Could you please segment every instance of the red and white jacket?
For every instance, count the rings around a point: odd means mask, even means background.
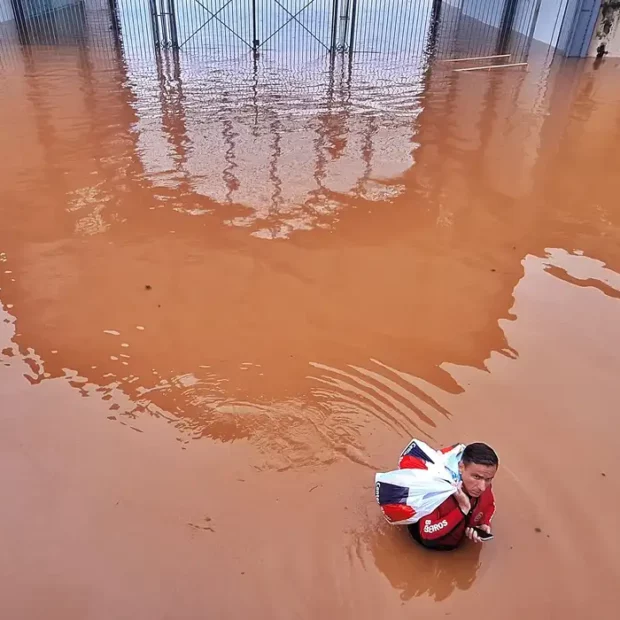
[[[423,545],[430,548],[451,549],[456,548],[463,540],[466,528],[483,525],[489,525],[495,512],[495,499],[490,485],[479,498],[470,498],[472,508],[469,514],[465,515],[461,510],[455,498],[451,496],[430,514],[424,517],[417,523],[409,527],[414,538]]]

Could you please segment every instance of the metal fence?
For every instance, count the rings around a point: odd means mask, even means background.
[[[506,53],[522,58],[526,56],[532,39],[541,0],[0,0],[0,56],[8,43],[16,41],[23,45],[115,45],[131,56],[149,57],[163,49],[173,49],[182,54],[225,57],[278,55],[303,60],[340,52],[360,55],[427,56],[442,58],[467,55],[478,56]]]

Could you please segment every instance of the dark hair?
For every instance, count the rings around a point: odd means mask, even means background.
[[[499,460],[495,451],[489,446],[483,443],[472,443],[467,445],[462,454],[462,462],[465,464],[475,463],[474,464],[490,466],[498,466]]]

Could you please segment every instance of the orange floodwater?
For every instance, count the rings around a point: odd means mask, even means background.
[[[620,603],[620,478],[618,470],[620,343],[620,61],[555,61],[533,55],[528,68],[456,73],[445,62],[430,66],[317,65],[281,75],[272,67],[209,68],[165,56],[158,68],[68,48],[27,50],[0,66],[0,495],[0,617],[4,620],[419,618],[613,618]],[[416,548],[403,530],[384,523],[374,499],[374,471],[393,469],[400,451],[413,435],[439,446],[458,441],[486,440],[500,452],[494,542],[437,555]]]

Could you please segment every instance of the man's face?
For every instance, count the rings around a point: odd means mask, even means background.
[[[466,464],[460,463],[459,468],[464,488],[467,494],[471,497],[477,498],[482,494],[491,483],[497,471],[497,466],[484,465],[472,463]]]

